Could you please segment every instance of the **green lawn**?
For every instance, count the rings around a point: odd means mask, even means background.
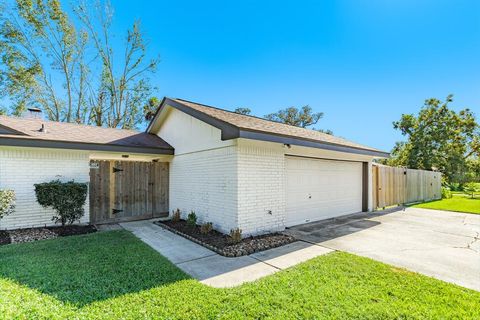
[[[452,211],[469,213],[480,214],[480,197],[475,195],[475,199],[463,194],[454,193],[452,198],[439,200],[417,204],[412,206],[413,207],[431,209]]]
[[[253,283],[230,289],[214,289],[189,278],[166,260],[126,231],[114,231],[95,234],[0,247],[0,318],[45,319],[85,318],[90,319],[130,319],[147,318],[170,319],[238,319],[251,318],[292,319],[305,318],[328,319],[353,318],[360,319],[480,319],[480,293],[367,259],[345,253],[335,253],[322,256]]]

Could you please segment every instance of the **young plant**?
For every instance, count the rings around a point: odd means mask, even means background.
[[[73,181],[63,182],[57,180],[45,183],[35,184],[35,191],[38,203],[45,208],[50,207],[54,209],[56,213],[51,219],[56,223],[60,222],[64,227],[66,223],[71,224],[81,218],[84,214],[84,207],[86,200],[88,188],[87,183],[78,183]]]
[[[472,196],[470,197],[474,199],[475,193],[480,191],[476,184],[472,182],[470,182],[464,185],[464,192]]]
[[[187,219],[186,221],[188,226],[192,227],[196,227],[197,217],[194,211],[190,211],[192,212],[188,214]]]
[[[210,233],[213,229],[213,225],[212,222],[207,222],[203,224],[202,223],[200,230],[200,231],[202,234],[206,234]]]
[[[181,218],[180,209],[177,208],[176,210],[172,211],[172,222],[179,222]]]
[[[238,228],[235,228],[230,230],[230,242],[234,244],[241,242],[242,238],[242,230]]]
[[[0,219],[4,218],[3,217],[13,213],[15,208],[15,192],[12,190],[8,190],[0,189]]]

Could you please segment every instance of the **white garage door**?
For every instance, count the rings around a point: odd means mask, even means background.
[[[286,225],[291,226],[314,221],[330,218],[362,211],[362,162],[356,162],[339,161],[329,160],[323,160],[295,157],[286,157],[286,172],[287,176],[286,187]]]

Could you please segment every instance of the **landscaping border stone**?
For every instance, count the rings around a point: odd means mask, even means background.
[[[7,244],[32,242],[42,240],[53,239],[59,237],[87,234],[98,231],[97,230],[94,225],[68,225],[64,226],[53,226],[47,227],[25,228],[9,230],[0,230],[0,245],[7,245]]]
[[[164,223],[166,221],[156,221],[153,223],[173,233],[181,236],[189,240],[205,247],[208,249],[226,257],[238,257],[278,247],[297,241],[297,239],[292,236],[278,233],[267,234],[263,235],[244,238],[241,242],[227,246],[223,248],[220,248],[195,237],[180,231]]]

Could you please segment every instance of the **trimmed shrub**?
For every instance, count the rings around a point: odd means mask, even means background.
[[[450,189],[445,187],[442,187],[441,191],[442,193],[442,199],[448,199],[452,198],[452,193]]]
[[[186,222],[187,222],[187,226],[188,225],[191,227],[196,227],[197,217],[194,211],[190,211],[192,212],[189,214],[188,214]]]
[[[4,218],[3,217],[13,213],[15,208],[15,192],[12,190],[0,189],[0,219]]]
[[[200,230],[200,231],[202,234],[206,234],[210,233],[213,229],[213,225],[212,222],[207,222],[203,224],[202,223]]]
[[[235,244],[241,242],[242,238],[242,230],[238,228],[235,228],[230,230],[230,239],[231,243]]]
[[[50,182],[37,184],[34,184],[37,201],[44,208],[50,207],[54,209],[56,213],[51,219],[56,223],[60,222],[63,227],[66,223],[71,224],[81,218],[84,214],[84,207],[86,200],[88,188],[87,183],[79,183],[72,181],[66,182],[62,182],[59,180],[55,180]]]

